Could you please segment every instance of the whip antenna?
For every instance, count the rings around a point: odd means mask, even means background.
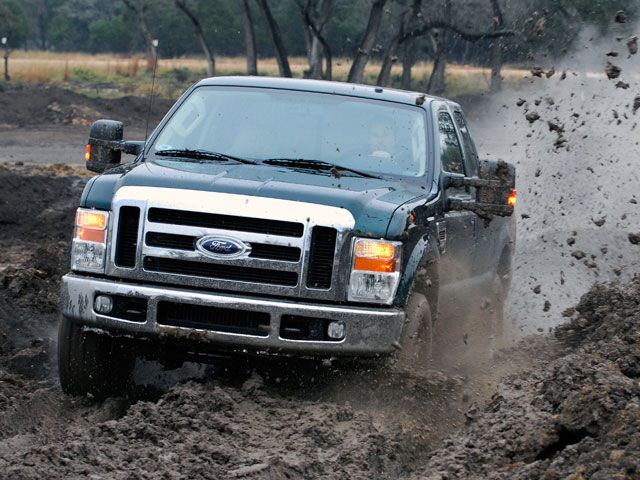
[[[148,137],[149,123],[152,110],[153,98],[158,60],[158,53],[157,49],[159,44],[159,42],[156,38],[151,41],[155,51],[155,55],[153,67],[152,78],[152,82],[150,94],[149,99],[149,106],[147,114],[145,130],[145,136],[143,150],[143,162],[146,155],[147,147],[146,142],[147,144]]]

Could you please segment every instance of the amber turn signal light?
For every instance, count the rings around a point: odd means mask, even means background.
[[[508,206],[513,207],[516,205],[517,201],[517,190],[513,189],[512,188],[511,194],[508,196],[507,201]]]
[[[367,258],[356,258],[354,264],[354,269],[361,271],[381,272],[388,273],[396,271],[396,260],[371,259]]]
[[[76,226],[79,228],[83,228],[95,230],[105,230],[107,226],[108,212],[95,211],[79,209],[76,215]]]
[[[87,228],[77,227],[76,238],[80,240],[99,243],[105,243],[106,235],[106,230],[96,230]]]
[[[355,255],[358,257],[362,257],[378,259],[393,259],[395,255],[395,246],[391,243],[367,240],[358,240],[355,245]]]
[[[358,239],[355,243],[354,248],[354,260],[353,269],[360,271],[391,273],[397,271],[399,256],[399,243],[380,240]]]
[[[90,160],[91,156],[91,146],[92,145],[88,144],[86,146],[85,160],[88,162]]]

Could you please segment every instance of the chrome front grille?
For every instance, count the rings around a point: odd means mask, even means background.
[[[229,265],[217,263],[215,264],[202,262],[198,260],[183,260],[153,256],[143,256],[143,268],[147,271],[189,276],[202,278],[243,282],[250,282],[295,287],[298,282],[298,274],[294,272],[244,266]]]
[[[122,187],[114,197],[113,233],[108,274],[125,278],[132,278],[180,286],[320,299],[343,300],[345,295],[339,267],[343,257],[342,246],[350,235],[355,222],[347,210],[335,207],[283,200],[208,192],[181,191],[149,187]],[[251,247],[246,253],[237,257],[212,257],[200,251],[196,246],[197,241],[206,235],[236,240]],[[131,212],[139,209],[138,229],[132,228]],[[120,259],[123,243],[129,246],[125,263]],[[136,245],[135,262],[131,260],[131,245]]]
[[[298,262],[301,257],[301,249],[297,247],[293,247],[252,242],[249,257],[254,258]],[[199,237],[192,236],[153,232],[147,232],[145,238],[146,245],[156,247],[171,249],[194,251],[196,250],[195,244]]]
[[[299,238],[303,236],[304,225],[299,223],[267,219],[243,217],[232,215],[223,215],[215,213],[210,213],[157,208],[151,207],[148,212],[148,218],[149,222],[177,225],[182,225],[231,231],[250,232],[295,237]]]

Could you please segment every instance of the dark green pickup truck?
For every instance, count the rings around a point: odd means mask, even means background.
[[[217,78],[204,80],[187,90],[145,143],[124,141],[122,123],[101,119],[92,126],[86,157],[88,169],[102,173],[88,181],[77,214],[71,257],[71,273],[63,277],[62,318],[59,334],[59,372],[65,392],[105,396],[126,385],[142,345],[176,345],[175,350],[203,354],[275,354],[314,357],[395,355],[408,363],[428,357],[433,341],[433,326],[443,292],[452,292],[464,303],[466,286],[480,284],[503,291],[508,285],[515,230],[511,216],[515,202],[515,168],[504,162],[480,161],[462,111],[456,103],[411,92],[332,82],[266,78]],[[120,165],[121,152],[136,155],[134,162]]]

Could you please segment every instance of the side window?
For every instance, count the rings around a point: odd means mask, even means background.
[[[478,168],[478,157],[475,145],[468,128],[466,121],[462,112],[458,110],[454,110],[454,119],[457,126],[462,135],[462,141],[463,147],[467,161],[469,175],[477,175]]]
[[[463,156],[459,141],[456,132],[453,121],[449,113],[443,111],[439,113],[438,120],[439,125],[441,157],[444,170],[451,173],[461,174],[465,174]]]

